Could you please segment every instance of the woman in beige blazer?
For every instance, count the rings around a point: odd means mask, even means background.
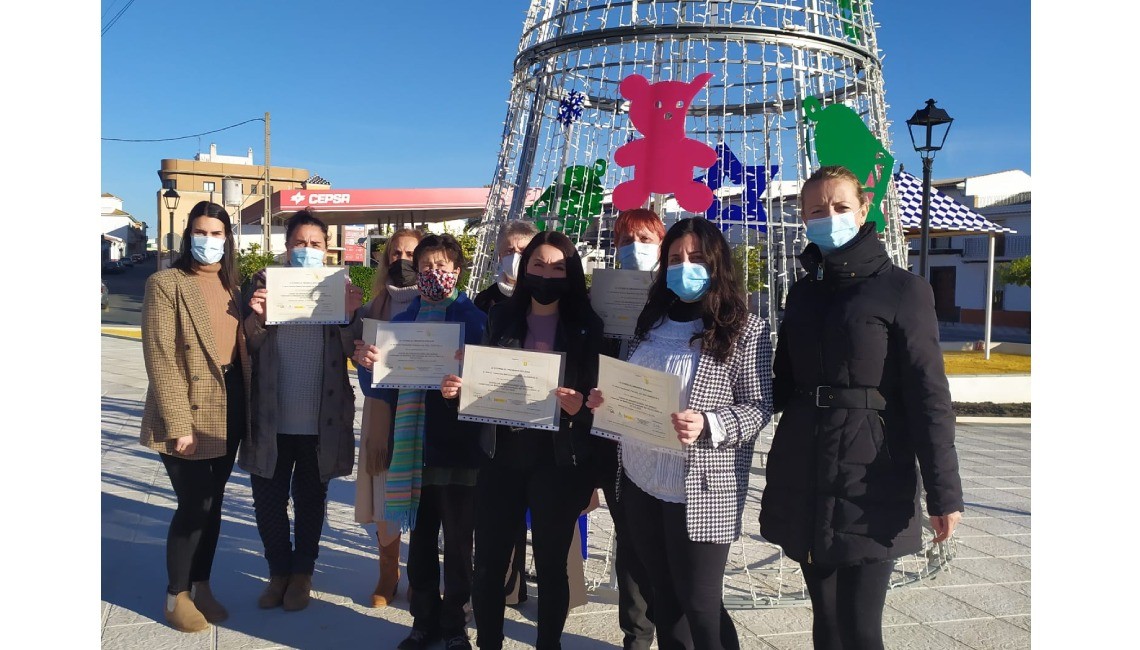
[[[203,200],[192,208],[182,239],[181,254],[170,268],[152,274],[146,282],[142,312],[142,340],[145,366],[149,381],[139,443],[159,453],[177,498],[177,508],[170,523],[166,549],[168,580],[165,619],[182,632],[198,632],[226,619],[229,614],[210,592],[209,579],[220,530],[222,500],[240,442],[248,425],[246,406],[250,367],[241,326],[234,244],[229,215],[220,205]]]

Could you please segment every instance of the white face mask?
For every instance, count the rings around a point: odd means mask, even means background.
[[[618,261],[622,269],[649,271],[653,270],[658,266],[660,245],[637,242],[633,243],[620,247],[617,251]]]
[[[213,264],[220,261],[224,254],[225,239],[200,235],[192,235],[191,242],[191,253],[193,258],[201,264],[206,265]]]
[[[521,259],[521,253],[512,253],[501,258],[500,263],[500,272],[505,278],[511,282],[515,282],[517,279],[519,266]]]

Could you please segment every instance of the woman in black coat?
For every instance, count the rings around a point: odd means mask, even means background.
[[[559,430],[551,431],[487,424],[481,442],[490,460],[480,471],[476,487],[475,551],[472,602],[481,650],[497,650],[503,646],[505,592],[503,581],[514,546],[516,526],[529,507],[531,515],[532,550],[539,579],[536,649],[558,649],[569,606],[567,559],[577,519],[588,505],[594,488],[593,452],[598,439],[589,433],[593,417],[584,403],[587,392],[597,383],[599,349],[604,326],[588,302],[582,261],[571,240],[563,232],[547,231],[536,234],[521,254],[519,282],[510,299],[491,308],[483,345],[564,353],[563,382],[555,391],[560,403]],[[457,399],[463,384],[460,377],[447,374],[440,386],[445,399]]]
[[[949,538],[961,516],[963,500],[954,441],[954,416],[941,353],[932,290],[926,281],[892,264],[871,223],[865,223],[869,204],[858,180],[846,167],[823,167],[803,184],[800,203],[810,243],[799,259],[807,275],[789,291],[774,362],[774,410],[782,413],[769,455],[760,516],[761,534],[801,564],[813,607],[815,648],[882,648],[882,612],[894,559],[920,551],[922,523],[919,506],[918,460],[935,543]]]

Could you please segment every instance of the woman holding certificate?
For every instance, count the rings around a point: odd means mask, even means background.
[[[955,416],[944,368],[932,288],[925,280],[893,264],[872,223],[866,222],[870,204],[857,175],[839,165],[818,169],[802,186],[800,201],[809,244],[798,258],[808,275],[791,286],[779,335],[774,367],[774,405],[782,415],[771,446],[759,519],[762,535],[799,563],[812,602],[814,648],[883,649],[882,616],[894,559],[921,551],[923,520],[917,504],[920,485],[936,543],[951,536],[963,511],[963,496],[955,445]]]
[[[209,579],[220,530],[222,501],[240,441],[247,428],[246,398],[251,367],[241,326],[235,250],[228,213],[219,205],[202,200],[191,209],[182,239],[181,254],[170,268],[151,274],[146,282],[142,310],[142,352],[149,382],[140,432],[140,443],[159,453],[178,501],[171,521],[166,545],[167,591],[164,617],[176,630],[196,633],[227,619],[227,610],[212,596]]]
[[[250,473],[257,528],[262,540],[271,581],[258,599],[259,608],[283,607],[287,612],[303,609],[308,605],[325,513],[329,480],[352,473],[355,454],[354,418],[356,398],[347,374],[347,361],[362,330],[358,316],[362,292],[352,284],[345,285],[344,312],[349,324],[266,324],[268,292],[261,274],[257,275],[250,303],[251,312],[243,323],[254,362],[250,431],[242,446],[239,465]],[[322,267],[327,250],[327,226],[306,209],[292,215],[285,226],[290,267]],[[290,494],[293,502],[292,544],[288,508]]]
[[[379,348],[361,341],[357,345],[358,379],[365,396],[387,400],[394,415],[392,455],[386,486],[384,517],[410,530],[407,569],[412,630],[397,646],[398,650],[417,650],[428,647],[442,636],[448,648],[471,648],[466,631],[466,605],[471,594],[476,480],[484,458],[479,446],[480,424],[458,420],[455,405],[446,403],[439,391],[419,388],[381,388],[372,386],[377,362],[383,363]],[[413,266],[418,269],[417,284],[419,295],[405,311],[392,317],[391,323],[461,323],[465,342],[475,344],[482,340],[487,317],[455,286],[465,262],[461,246],[452,235],[426,235],[414,249]],[[441,528],[443,533],[443,591],[441,595],[438,541]],[[458,333],[445,351],[449,357],[455,357]]]
[[[584,406],[585,391],[596,384],[603,325],[588,303],[582,260],[570,239],[563,232],[547,231],[536,234],[521,255],[519,283],[510,299],[492,308],[484,345],[544,352],[564,352],[563,381],[554,391],[559,404],[556,431],[488,424],[482,436],[483,448],[491,460],[480,472],[476,497],[476,522],[475,577],[472,598],[478,633],[478,646],[484,650],[503,647],[504,577],[513,548],[516,528],[528,507],[531,513],[532,546],[539,582],[536,649],[558,648],[569,606],[567,559],[578,517],[588,505],[595,481],[590,464],[595,438],[589,434],[593,415]],[[448,399],[459,398],[463,380],[451,374],[442,381],[441,392]]]
[[[356,477],[355,520],[375,533],[378,542],[379,578],[371,598],[371,607],[385,607],[396,598],[399,578],[400,525],[384,518],[386,485],[391,456],[391,407],[386,401],[365,395],[362,415],[360,447]],[[383,248],[381,258],[386,266],[377,266],[372,289],[373,299],[362,308],[360,316],[388,322],[392,317],[405,311],[419,294],[417,283],[418,274],[412,262],[415,248],[423,237],[423,232],[415,229],[399,229],[391,235]]]
[[[652,589],[653,617],[661,650],[740,648],[736,630],[721,600],[724,571],[731,542],[739,537],[754,444],[761,429],[771,418],[771,345],[767,323],[747,311],[728,245],[718,228],[703,218],[689,218],[672,225],[661,244],[666,268],[654,279],[646,305],[639,317],[629,363],[680,377],[680,410],[669,415],[681,453],[623,439],[620,458],[623,476],[618,501],[638,555],[647,568]],[[591,409],[602,407],[607,396],[594,389],[586,405]]]

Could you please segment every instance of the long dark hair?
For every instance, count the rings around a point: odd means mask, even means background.
[[[519,280],[512,295],[504,304],[509,304],[513,317],[524,318],[531,305],[532,291],[522,280],[534,251],[541,245],[549,245],[563,252],[565,259],[567,282],[567,290],[558,303],[559,320],[566,322],[571,321],[585,321],[586,315],[593,312],[588,299],[584,270],[580,256],[572,241],[563,233],[556,231],[544,231],[536,234],[522,252],[519,267]]]
[[[668,257],[672,244],[688,234],[695,235],[709,272],[710,286],[700,301],[704,329],[693,340],[701,339],[703,351],[709,353],[720,362],[724,362],[728,357],[736,340],[744,329],[749,315],[745,301],[739,289],[730,248],[720,230],[705,218],[695,217],[678,221],[668,231],[661,245],[661,267],[650,288],[647,303],[639,316],[634,335],[639,339],[644,338],[649,331],[663,322],[671,305],[680,298],[666,286]]]
[[[196,219],[203,216],[218,219],[223,223],[225,234],[225,240],[223,256],[220,262],[219,276],[223,285],[230,291],[238,288],[238,276],[235,265],[235,243],[229,213],[220,205],[204,200],[197,203],[191,210],[182,237],[180,254],[171,266],[189,273],[194,272],[194,264],[197,263],[191,252],[193,224]]]

